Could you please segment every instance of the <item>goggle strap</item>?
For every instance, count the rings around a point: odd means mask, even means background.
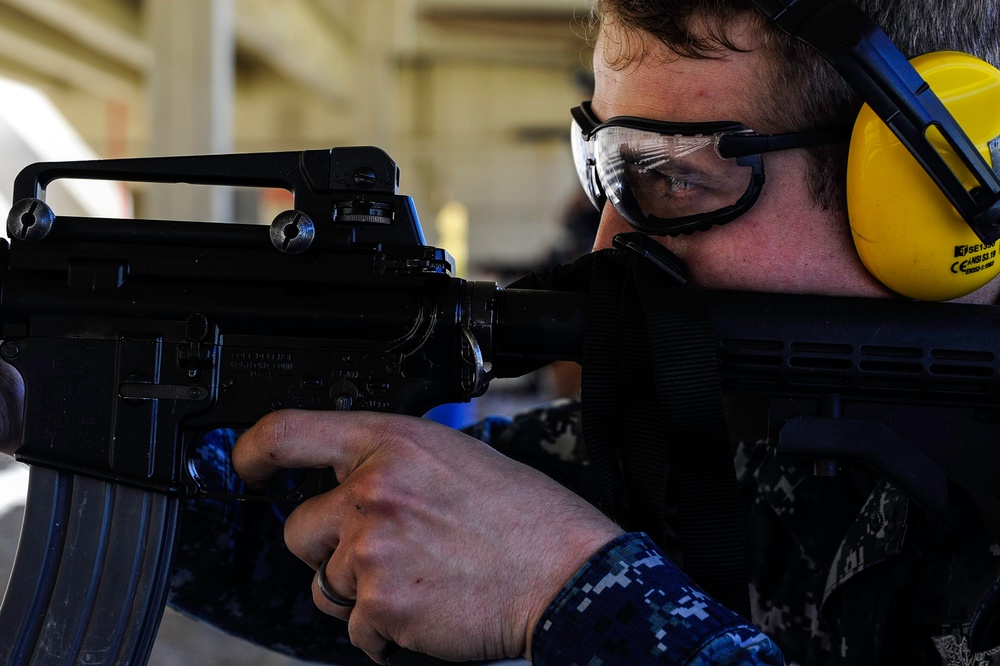
[[[758,154],[849,141],[852,127],[845,127],[840,129],[774,134],[769,135],[737,134],[725,135],[720,138],[718,147],[720,155],[725,158],[738,157],[753,154]]]

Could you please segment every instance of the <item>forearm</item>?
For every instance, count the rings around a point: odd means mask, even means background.
[[[12,455],[20,444],[22,414],[23,408],[24,388],[21,376],[14,368],[5,362],[0,361],[0,453]]]
[[[696,665],[719,664],[783,664],[783,658],[775,645],[747,621],[706,596],[643,535],[629,534],[612,541],[592,558],[563,589],[546,611],[535,628],[531,649],[533,663],[538,666],[589,662],[595,655],[608,665],[644,663]]]

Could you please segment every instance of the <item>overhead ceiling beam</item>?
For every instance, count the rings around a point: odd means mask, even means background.
[[[568,16],[532,18],[512,14],[492,16],[462,13],[434,13],[421,15],[420,28],[413,55],[417,58],[459,60],[470,62],[491,62],[565,68],[577,67],[583,60],[582,53],[587,50],[584,24],[574,25],[574,19]]]
[[[487,11],[497,13],[563,13],[569,15],[576,13],[586,13],[593,4],[592,0],[476,0],[473,4],[466,0],[417,0],[418,8],[421,12],[446,10],[451,11]]]
[[[151,49],[142,39],[104,21],[98,15],[78,4],[62,0],[2,0],[2,4],[15,9],[58,32],[63,34],[73,41],[100,55],[139,72],[147,71],[151,61]]]
[[[86,63],[38,41],[25,37],[19,33],[0,25],[0,57],[9,61],[30,72],[35,72],[43,77],[71,87],[84,89],[109,99],[126,99],[137,93],[140,81],[136,79],[131,80]]]
[[[582,46],[572,51],[565,50],[536,51],[529,48],[489,47],[482,45],[470,46],[466,44],[434,42],[428,39],[416,51],[403,57],[403,62],[447,62],[486,65],[490,64],[535,67],[550,69],[572,70],[584,64],[587,59]]]
[[[236,7],[236,30],[237,44],[286,78],[332,101],[342,101],[352,95],[350,74],[354,57],[344,34],[332,29],[331,21],[308,3],[276,3],[271,0],[238,0]]]

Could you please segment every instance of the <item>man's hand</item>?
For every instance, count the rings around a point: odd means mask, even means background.
[[[381,664],[395,645],[451,660],[513,657],[528,653],[534,625],[561,587],[594,552],[623,531],[589,504],[539,472],[508,459],[477,440],[424,419],[372,413],[282,411],[265,417],[239,439],[232,455],[236,470],[247,483],[261,485],[281,468],[333,468],[341,485],[304,503],[287,519],[285,541],[292,552],[315,569],[330,560],[322,572],[332,593],[357,602],[351,609],[329,603],[314,581],[313,597],[320,610],[348,621],[351,640]]]
[[[19,373],[12,366],[0,360],[0,453],[12,455],[20,445],[22,417],[23,413],[24,389],[23,381]]]

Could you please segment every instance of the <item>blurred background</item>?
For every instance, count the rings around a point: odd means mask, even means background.
[[[0,76],[34,88],[47,98],[94,156],[104,158],[158,155],[296,150],[360,144],[382,146],[401,166],[401,191],[414,197],[429,241],[436,242],[436,220],[441,211],[460,206],[468,215],[468,264],[524,261],[545,255],[559,240],[561,215],[577,188],[568,147],[569,108],[584,98],[591,51],[585,38],[589,0],[0,0]],[[227,202],[213,192],[181,197],[171,192],[161,200],[144,188],[130,187],[136,214],[220,221],[230,220],[233,204],[243,220],[281,206],[273,192]],[[9,128],[36,153],[7,149],[12,137],[0,136],[5,169],[14,170],[21,155],[46,159],[74,158],[81,150],[68,148],[64,131],[54,145],[41,136],[54,130],[40,120],[34,126]],[[0,106],[25,114],[27,95],[10,88],[1,90]],[[2,173],[0,189],[8,198],[11,172]]]
[[[524,272],[572,258],[587,249],[597,218],[580,201],[568,143],[569,109],[590,95],[589,0],[0,0],[0,209],[8,210],[14,176],[23,166],[38,161],[315,149],[349,145],[376,145],[386,150],[401,167],[401,193],[413,196],[429,243],[450,250],[460,277],[506,281]],[[65,181],[47,195],[57,214],[268,223],[292,202],[289,193],[128,184],[85,184]],[[157,666],[177,664],[294,664],[167,612],[151,663]],[[0,592],[5,584],[19,529],[26,478],[24,467],[0,456]],[[575,391],[571,370],[569,379],[539,374],[492,389],[483,411],[493,412]]]

